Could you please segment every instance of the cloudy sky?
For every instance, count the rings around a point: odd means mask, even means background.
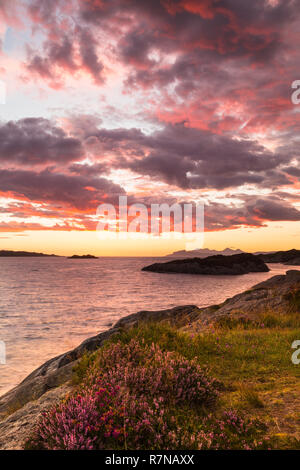
[[[116,204],[119,195],[127,195],[130,202],[146,203],[205,203],[205,246],[213,248],[238,247],[249,251],[300,248],[300,177],[299,144],[300,107],[291,102],[292,82],[300,78],[300,0],[0,0],[0,79],[6,84],[6,104],[0,104],[0,247],[7,249],[28,249],[65,254],[90,251],[97,254],[159,254],[182,248],[179,242],[166,243],[161,240],[129,244],[100,242],[95,235],[97,206],[102,202]]]

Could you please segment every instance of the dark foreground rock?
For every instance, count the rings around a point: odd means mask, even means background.
[[[184,330],[196,332],[207,328],[207,326],[225,317],[238,315],[246,318],[253,317],[262,312],[268,312],[272,310],[276,313],[288,313],[300,311],[300,271],[292,270],[283,275],[277,275],[253,287],[249,290],[233,297],[221,304],[204,308],[199,308],[194,305],[181,306],[170,309],[158,311],[142,311],[119,320],[113,327],[106,331],[86,340],[73,350],[49,360],[29,375],[23,382],[0,398],[0,449],[18,449],[34,425],[41,411],[62,397],[71,388],[68,384],[72,376],[73,368],[86,351],[94,351],[100,348],[105,341],[122,329],[134,326],[143,322],[167,322],[176,327]]]
[[[141,269],[144,271],[148,271],[160,273],[180,273],[189,274],[212,275],[237,275],[246,274],[252,272],[268,272],[269,270],[263,260],[256,256],[251,254],[246,253],[229,256],[218,255],[205,258],[192,258],[175,260],[163,263],[155,263]]]

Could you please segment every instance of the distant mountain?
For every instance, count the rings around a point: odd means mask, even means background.
[[[227,248],[221,251],[206,249],[200,249],[188,251],[183,250],[174,252],[171,254],[165,256],[169,258],[171,258],[170,257],[179,259],[182,258],[195,258],[193,257],[201,258],[205,258],[211,256],[219,255],[228,256],[245,253],[243,250]]]
[[[49,254],[51,255],[46,254],[33,252],[21,251],[20,251],[0,250],[0,257],[55,257],[58,255]]]

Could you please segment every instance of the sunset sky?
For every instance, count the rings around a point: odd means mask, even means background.
[[[228,246],[251,251],[300,248],[300,106],[292,103],[292,82],[300,78],[300,0],[0,0],[0,78],[6,85],[6,104],[0,104],[0,249],[29,250],[67,254],[87,252],[100,255],[158,255],[184,248],[181,241],[165,241],[158,237],[140,241],[101,241],[96,234],[96,209],[101,202],[116,204],[120,195],[127,195],[130,203],[204,203],[205,207],[205,247],[222,249]]]

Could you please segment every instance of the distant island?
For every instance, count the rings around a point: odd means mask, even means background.
[[[58,255],[50,254],[38,253],[34,252],[20,251],[0,250],[0,257],[55,257]]]
[[[88,254],[86,255],[74,255],[67,258],[69,259],[98,259],[98,258],[92,255]]]
[[[300,265],[300,250],[292,249],[291,250],[285,251],[281,251],[269,253],[260,254],[258,255],[264,262],[269,263],[281,263],[287,265]]]
[[[265,263],[260,257],[247,253],[228,256],[221,255],[206,257],[208,258],[195,258],[179,259],[163,263],[156,263],[142,268],[142,271],[148,271],[160,273],[180,273],[191,274],[214,275],[235,275],[246,274],[252,272],[268,272],[269,269]]]

